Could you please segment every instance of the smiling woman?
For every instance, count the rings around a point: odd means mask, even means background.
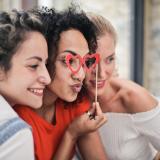
[[[87,99],[83,99],[79,101],[76,101],[78,94],[81,90],[83,81],[85,77],[85,71],[82,65],[74,72],[67,66],[66,59],[69,55],[72,59],[69,63],[74,66],[74,65],[78,66],[79,61],[74,64],[73,57],[80,59],[89,53],[93,53],[96,47],[96,41],[94,31],[94,27],[87,17],[83,12],[71,7],[65,11],[57,14],[53,9],[40,10],[44,25],[47,29],[47,35],[49,50],[49,57],[47,65],[52,80],[45,91],[43,105],[39,110],[33,110],[28,107],[23,106],[21,107],[17,107],[16,110],[21,117],[32,126],[35,146],[35,155],[37,160],[49,160],[53,159],[60,160],[70,160],[73,156],[76,143],[80,144],[80,148],[88,148],[87,150],[83,150],[82,153],[84,159],[90,159],[94,160],[99,158],[96,157],[101,157],[101,160],[107,159],[97,132],[96,131],[100,126],[106,122],[106,120],[98,104],[92,104],[93,108],[91,110]],[[96,152],[91,149],[93,145],[97,146]],[[88,109],[91,114],[85,114]],[[95,118],[90,118],[93,113]],[[68,103],[73,102],[75,103]]]
[[[31,13],[13,11],[10,14],[6,12],[1,12],[0,15],[0,134],[0,159],[5,159],[9,160],[14,159],[21,159],[30,160],[34,159],[34,154],[32,134],[29,126],[22,120],[21,120],[11,107],[16,104],[21,104],[30,106],[34,108],[39,108],[42,104],[43,91],[46,85],[50,83],[50,78],[47,70],[45,65],[48,57],[47,48],[47,44],[45,39],[43,35],[43,27],[40,19]]]
[[[12,106],[18,103],[19,104],[25,104],[30,106],[34,108],[38,108],[42,105],[42,101],[43,91],[45,87],[45,85],[49,83],[50,81],[49,75],[47,71],[45,66],[48,55],[47,52],[47,44],[45,39],[40,33],[33,31],[31,32],[26,33],[26,37],[19,47],[16,52],[17,53],[13,55],[11,62],[11,68],[7,74],[4,73],[4,81],[0,81],[3,86],[2,91],[1,89],[1,94],[7,96],[7,100]]]
[[[146,89],[139,85],[131,81],[121,79],[115,76],[115,61],[116,39],[116,33],[114,28],[110,22],[106,19],[100,15],[91,13],[88,15],[97,28],[96,33],[98,41],[97,42],[98,45],[97,50],[101,56],[101,60],[99,64],[98,81],[98,94],[97,92],[99,102],[102,110],[108,118],[108,123],[101,128],[100,129],[100,133],[109,159],[124,160],[144,160],[155,159],[159,156],[158,152],[160,149],[160,127],[159,123],[160,119],[160,105],[159,100],[152,96]],[[94,91],[95,87],[95,70],[91,70],[93,71],[89,73],[88,72],[85,81],[85,87],[87,90],[87,95],[89,95],[91,101],[93,101],[95,93]]]

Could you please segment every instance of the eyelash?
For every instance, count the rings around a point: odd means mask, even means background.
[[[70,59],[69,62],[70,65],[74,65],[74,60]],[[65,59],[63,59],[61,60],[64,65],[67,66],[67,64]]]
[[[65,59],[61,59],[60,61],[64,64],[66,65],[67,64]]]
[[[36,70],[37,69],[39,65],[37,64],[33,65],[29,65],[30,68],[34,70]]]
[[[105,64],[109,64],[116,59],[114,58],[116,57],[110,57],[108,58],[107,58],[105,62],[107,63]]]

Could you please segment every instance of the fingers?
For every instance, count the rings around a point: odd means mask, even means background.
[[[88,110],[92,115],[94,115],[96,110],[96,106],[95,105],[91,105],[93,106]]]
[[[103,113],[98,102],[94,102],[91,108],[88,112],[86,112],[88,117],[90,121],[91,122],[87,122],[92,124],[90,125],[94,128],[92,129],[95,130],[102,126],[105,122],[106,124],[107,119],[105,115]]]
[[[107,120],[106,116],[102,115],[104,116],[99,117],[100,120],[99,121],[97,124],[97,130],[99,128],[107,122]],[[95,119],[97,118],[96,116]]]
[[[86,113],[89,119],[94,119],[94,114],[93,114],[89,111],[86,112]]]
[[[93,102],[93,105],[91,106],[95,107],[95,116],[98,115],[102,115],[103,114],[99,104],[99,102]]]
[[[95,130],[102,126],[103,124],[107,122],[107,119],[104,114],[103,114],[99,116],[95,116],[94,118],[90,120],[91,122],[90,121],[92,128],[93,126],[93,130]]]
[[[86,112],[90,119],[94,119],[95,116],[98,116],[103,114],[98,102],[94,102],[92,105],[92,107]]]

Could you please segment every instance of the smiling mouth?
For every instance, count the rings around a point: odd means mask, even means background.
[[[97,81],[97,88],[103,88],[105,85],[105,80],[101,80]],[[90,82],[93,87],[96,87],[96,81],[95,80],[91,80]]]
[[[38,96],[43,96],[43,93],[44,89],[37,89],[29,88],[28,91],[29,91],[35,95]]]

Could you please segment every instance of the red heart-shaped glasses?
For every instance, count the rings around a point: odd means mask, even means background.
[[[66,55],[66,63],[68,67],[72,72],[74,74],[75,74],[79,71],[82,66],[83,66],[84,69],[88,72],[95,68],[96,64],[98,64],[100,59],[100,55],[98,53],[92,54],[88,54],[83,57],[83,58],[79,55],[78,54],[74,55],[69,53],[69,54]]]

